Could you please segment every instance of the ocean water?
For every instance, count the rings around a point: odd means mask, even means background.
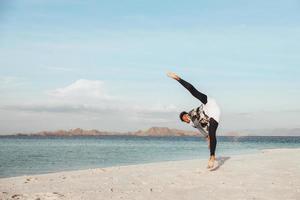
[[[143,137],[121,136],[59,137],[43,137],[8,136],[4,137],[0,137],[0,177],[7,177],[54,172],[61,171],[93,168],[126,165],[155,162],[178,160],[197,159],[207,159],[209,155],[209,151],[206,141],[200,137]],[[217,156],[229,156],[239,154],[247,154],[256,152],[262,149],[275,148],[300,148],[300,137],[258,137],[218,137],[218,143],[216,153]]]

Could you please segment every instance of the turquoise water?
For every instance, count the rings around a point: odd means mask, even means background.
[[[208,158],[209,152],[206,141],[198,137],[141,137],[115,136],[97,137],[93,136],[89,137],[36,137],[13,136],[9,137],[0,137],[0,177],[7,177],[34,174],[46,173],[60,171],[92,168],[134,164],[165,161]],[[218,137],[217,156],[229,156],[239,154],[243,154],[254,153],[261,149],[272,148],[300,148],[300,137]]]

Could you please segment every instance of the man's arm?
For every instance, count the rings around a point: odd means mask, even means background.
[[[207,95],[204,94],[200,92],[192,85],[186,81],[182,79],[176,74],[172,72],[169,72],[167,75],[172,78],[176,80],[190,92],[193,96],[199,100],[204,104],[208,103],[207,102]]]

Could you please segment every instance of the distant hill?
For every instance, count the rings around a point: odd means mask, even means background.
[[[141,130],[129,132],[100,131],[95,129],[91,130],[86,130],[79,128],[67,130],[47,131],[41,131],[41,132],[25,134],[20,133],[16,135],[29,136],[157,136],[161,137],[174,136],[199,136],[201,135],[197,130],[193,131],[182,130],[176,129],[171,129],[167,127],[152,127],[145,130]],[[300,128],[295,128],[293,129],[256,129],[258,130],[253,129],[234,131],[219,131],[218,134],[220,136],[234,136],[238,137],[243,136],[300,136]]]
[[[135,131],[137,132],[133,132],[129,133],[132,135],[141,136],[199,136],[199,133],[196,131],[188,131],[175,129],[171,129],[166,127],[152,127],[147,130],[143,131],[144,130]]]
[[[123,135],[136,136],[162,136],[160,137],[167,136],[199,136],[199,133],[196,131],[188,131],[175,129],[171,129],[166,127],[152,127],[146,130],[140,130],[133,132],[113,132],[94,130],[96,129],[90,130],[84,130],[80,128],[73,129],[67,130],[47,131],[43,131],[35,133],[27,134],[19,134],[17,135],[40,136],[111,136],[115,135],[119,136]]]

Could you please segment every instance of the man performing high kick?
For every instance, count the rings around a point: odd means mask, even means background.
[[[196,98],[201,101],[202,104],[198,107],[193,109],[189,112],[184,111],[180,113],[180,119],[184,122],[190,124],[195,128],[197,128],[200,132],[208,141],[210,152],[210,157],[208,163],[208,168],[213,168],[215,160],[215,152],[217,143],[216,134],[220,118],[220,109],[218,105],[215,100],[200,92],[194,88],[194,86],[182,79],[176,74],[172,72],[166,74],[171,78],[176,80],[183,86]]]

